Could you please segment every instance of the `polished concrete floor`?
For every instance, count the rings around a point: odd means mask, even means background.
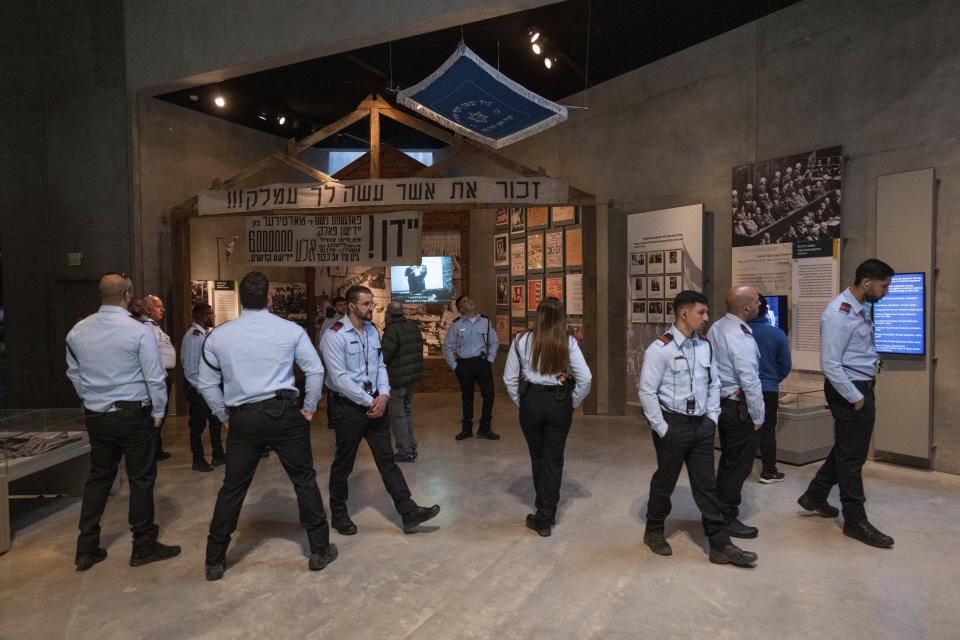
[[[248,496],[222,582],[204,582],[202,549],[220,474],[191,472],[182,419],[168,421],[174,458],[161,463],[156,493],[162,541],[184,546],[180,558],[140,568],[130,568],[125,491],[109,503],[103,526],[109,558],[86,573],[73,572],[73,558],[79,500],[64,498],[16,506],[13,550],[0,558],[0,638],[452,638],[884,638],[960,638],[960,552],[960,477],[869,463],[865,470],[871,518],[898,542],[893,550],[875,550],[843,536],[838,521],[799,516],[795,502],[817,467],[784,467],[786,482],[760,486],[753,475],[745,488],[746,520],[760,528],[760,538],[742,545],[761,554],[755,570],[711,565],[686,476],[681,478],[667,532],[675,554],[668,558],[654,556],[642,543],[643,515],[654,458],[648,430],[637,418],[577,417],[569,440],[559,522],[551,538],[541,539],[522,524],[533,500],[528,459],[514,411],[504,395],[497,396],[496,427],[503,440],[454,442],[459,402],[454,394],[420,394],[416,400],[421,458],[401,466],[418,502],[442,504],[442,514],[416,535],[404,535],[365,446],[351,481],[351,509],[360,534],[351,538],[332,533],[341,557],[320,573],[306,571],[305,536],[299,526],[293,493],[275,455],[263,462]],[[334,434],[318,424],[314,428],[314,453],[324,499]]]

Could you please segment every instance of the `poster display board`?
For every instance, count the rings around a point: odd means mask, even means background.
[[[627,276],[626,306],[628,313],[626,368],[626,402],[638,406],[637,388],[644,352],[649,344],[665,331],[673,320],[672,298],[682,289],[702,290],[703,278],[702,246],[703,240],[703,205],[697,204],[688,206],[629,215],[627,225],[627,264],[623,266]]]
[[[239,316],[240,309],[238,289],[236,281],[217,280],[213,282],[213,303],[215,318],[215,327],[234,319]]]
[[[875,331],[875,343],[878,353],[885,354],[914,355],[925,356],[925,275],[922,271],[915,273],[898,273],[893,276],[887,295],[880,301],[873,305],[873,316]]]

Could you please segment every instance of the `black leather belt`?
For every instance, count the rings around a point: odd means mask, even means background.
[[[728,408],[737,409],[740,405],[742,401],[737,399],[731,398],[726,398],[721,400],[721,405]]]
[[[860,381],[852,381],[855,387],[859,388],[865,388],[871,390],[875,389],[876,382],[875,378],[870,380]]]
[[[544,392],[556,392],[564,387],[561,385],[543,385],[530,383],[526,386],[528,390]]]
[[[257,410],[262,410],[271,411],[283,406],[288,400],[297,399],[298,395],[297,391],[287,390],[281,390],[276,392],[275,397],[259,401],[244,404],[227,408],[230,413],[236,413]],[[295,407],[296,403],[289,405]]]
[[[682,423],[698,423],[702,420],[704,416],[688,415],[665,410],[662,409],[662,413],[665,420],[669,422]]]
[[[106,416],[121,413],[127,413],[143,411],[149,411],[152,407],[152,405],[143,401],[117,401],[113,403],[111,411],[101,412],[85,409],[85,414],[91,416]]]
[[[456,358],[457,362],[479,360],[486,359],[485,355],[482,354],[477,356],[464,358]]]
[[[343,394],[330,390],[330,397],[349,405],[367,412],[370,408],[370,407],[355,402]],[[371,396],[375,399],[380,395],[378,391]]]

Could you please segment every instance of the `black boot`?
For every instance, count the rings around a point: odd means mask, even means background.
[[[731,537],[747,539],[757,538],[758,534],[758,528],[746,525],[736,518],[732,518],[726,525],[727,532]]]
[[[105,560],[107,556],[107,551],[102,548],[98,548],[91,552],[86,554],[77,554],[75,561],[76,571],[85,571],[89,569],[95,564]]]
[[[355,524],[350,518],[346,510],[333,512],[330,524],[330,526],[342,535],[353,535],[357,534],[358,530]]]
[[[205,577],[207,581],[216,581],[222,579],[225,572],[225,563],[221,562],[210,564],[205,564]]]
[[[498,440],[502,437],[490,429],[483,430],[478,430],[477,435],[478,438],[493,440]]]
[[[731,564],[740,567],[752,568],[758,557],[756,553],[745,551],[733,544],[728,542],[722,549],[711,548],[709,554],[710,562],[717,564]]]
[[[851,537],[871,546],[879,548],[891,548],[894,544],[894,539],[884,534],[873,526],[868,520],[865,519],[856,523],[844,523],[843,530],[844,535]]]
[[[316,553],[311,553],[308,565],[309,570],[314,571],[318,571],[323,569],[338,557],[338,550],[335,544],[330,543],[323,552]]]
[[[150,554],[139,554],[135,552],[131,555],[130,566],[141,566],[147,564],[172,558],[180,554],[182,548],[177,545],[167,545],[156,542],[154,548]]]
[[[214,470],[214,466],[209,463],[203,458],[194,459],[192,466],[192,471],[205,472],[210,472]]]
[[[220,466],[225,464],[225,453],[222,451],[218,452],[214,452],[212,457],[211,464],[215,467]]]
[[[437,504],[430,507],[425,507],[417,506],[410,512],[402,514],[403,529],[405,534],[413,533],[417,526],[435,517],[440,512],[440,508]]]
[[[656,555],[667,556],[672,555],[672,549],[665,538],[663,529],[649,529],[645,531],[643,541]]]
[[[815,513],[824,518],[836,518],[839,514],[839,510],[835,507],[829,504],[826,500],[822,501],[817,501],[812,498],[806,493],[799,498],[797,502],[805,511]]]
[[[472,429],[464,427],[455,437],[456,440],[462,440],[473,437]]]
[[[526,516],[525,523],[526,527],[538,533],[539,536],[544,537],[550,537],[552,532],[548,522],[545,518],[539,517],[535,514],[529,514]]]

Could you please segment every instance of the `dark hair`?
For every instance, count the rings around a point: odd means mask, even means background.
[[[569,346],[566,325],[566,315],[563,303],[555,297],[546,297],[538,305],[535,325],[532,331],[531,361],[539,373],[550,374],[559,373],[569,368]]]
[[[203,320],[207,313],[210,309],[211,305],[204,303],[198,303],[193,305],[192,312],[192,317],[195,322]]]
[[[856,270],[854,285],[859,285],[865,279],[884,280],[893,276],[895,272],[893,268],[887,264],[877,259],[868,259],[859,265]]]
[[[349,288],[346,293],[346,301],[350,303],[356,304],[361,294],[372,294],[372,291],[367,287],[360,285],[354,285]]]
[[[768,305],[766,300],[763,294],[758,293],[759,299],[759,306],[758,317],[765,318],[768,312]]]
[[[241,306],[248,309],[262,309],[266,307],[269,288],[269,282],[265,275],[259,272],[248,272],[240,282],[239,295]]]
[[[465,298],[468,296],[465,293],[464,295],[458,296],[455,301],[455,308],[459,311],[460,306],[460,302]]]
[[[675,315],[679,313],[681,309],[700,303],[708,306],[708,298],[701,293],[691,290],[684,290],[677,294],[673,301]]]
[[[339,303],[342,302],[346,302],[346,298],[342,296],[337,296],[332,299],[331,305],[334,306]]]

